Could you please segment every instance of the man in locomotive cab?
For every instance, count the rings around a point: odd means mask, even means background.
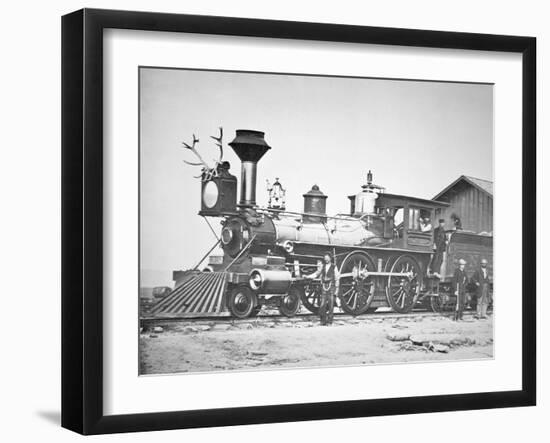
[[[429,217],[427,216],[424,217],[419,219],[420,227],[421,232],[431,232],[432,230],[432,225]]]
[[[454,320],[458,321],[463,319],[463,315],[464,305],[466,290],[466,286],[468,282],[468,277],[465,270],[466,261],[464,259],[460,259],[458,268],[456,268],[453,278],[453,287],[454,293],[457,298],[455,309]]]
[[[321,325],[331,325],[333,321],[334,309],[334,298],[338,288],[339,280],[339,273],[332,259],[332,255],[329,251],[324,253],[322,265],[313,273],[303,277],[307,279],[313,279],[320,278],[322,290],[319,308],[320,321]]]
[[[445,230],[445,219],[439,219],[439,226],[434,229],[433,246],[434,253],[430,267],[432,274],[438,278],[441,278],[440,274],[440,270],[443,259],[443,255],[446,249],[447,243],[447,238]]]

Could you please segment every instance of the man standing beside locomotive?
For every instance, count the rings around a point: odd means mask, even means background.
[[[480,319],[487,319],[487,307],[489,303],[489,299],[490,281],[489,272],[487,268],[488,263],[486,259],[481,259],[480,264],[480,269],[476,270],[472,278],[472,282],[476,285],[477,289],[477,308],[476,317]]]
[[[443,259],[443,255],[446,249],[447,241],[447,237],[445,231],[445,219],[439,219],[439,226],[434,229],[434,236],[433,245],[434,253],[430,268],[432,273],[437,277],[440,278],[440,270]]]
[[[322,289],[321,298],[319,307],[320,323],[322,325],[331,325],[333,321],[334,301],[335,294],[337,293],[339,282],[339,273],[332,260],[332,256],[330,252],[326,252],[323,257],[323,262],[314,273],[303,277],[307,279],[313,279],[320,278]]]
[[[466,289],[466,286],[468,282],[468,278],[465,269],[466,261],[463,259],[459,259],[459,267],[455,269],[455,272],[453,278],[453,285],[454,293],[457,298],[456,306],[455,310],[454,319],[456,321],[463,319],[464,301]]]

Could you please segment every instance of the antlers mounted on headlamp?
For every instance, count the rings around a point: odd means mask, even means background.
[[[219,137],[211,136],[211,138],[215,140],[220,152],[218,160],[214,160],[215,162],[213,167],[210,167],[204,160],[195,147],[198,142],[199,144],[199,139],[193,133],[193,139],[192,146],[185,142],[182,142],[184,148],[188,149],[195,154],[199,161],[200,162],[192,162],[185,160],[183,161],[186,163],[193,166],[201,166],[201,174],[194,178],[200,178],[204,181],[207,181],[218,175],[218,166],[222,163],[223,155],[223,128],[219,127],[220,133]]]

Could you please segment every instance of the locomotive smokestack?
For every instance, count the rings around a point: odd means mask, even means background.
[[[263,132],[252,130],[237,130],[235,139],[229,144],[233,149],[240,159],[242,163],[241,168],[241,186],[239,207],[252,207],[256,205],[256,181],[257,163],[270,148],[270,147],[265,141]]]

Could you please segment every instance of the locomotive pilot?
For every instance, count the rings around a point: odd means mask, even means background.
[[[458,268],[455,271],[452,282],[453,284],[454,293],[457,298],[454,317],[454,321],[463,320],[463,314],[466,290],[466,286],[468,282],[468,278],[465,269],[466,262],[464,259],[460,259]]]
[[[487,307],[489,303],[490,282],[491,282],[487,265],[488,264],[487,260],[483,258],[480,262],[480,268],[476,270],[472,278],[472,282],[476,285],[477,291],[477,308],[476,317],[482,319],[487,319]]]
[[[335,294],[337,293],[339,282],[339,273],[332,259],[332,256],[330,252],[326,252],[323,257],[323,262],[313,274],[303,277],[307,279],[313,279],[320,278],[322,289],[321,298],[319,307],[320,323],[322,325],[331,325],[333,321],[334,302]]]

